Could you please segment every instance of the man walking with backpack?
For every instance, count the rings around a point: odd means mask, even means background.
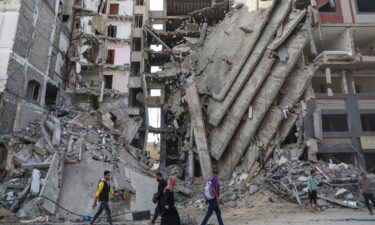
[[[220,202],[221,204],[220,191],[220,184],[218,178],[219,173],[218,169],[213,169],[212,174],[212,175],[207,182],[204,191],[204,196],[208,205],[208,209],[204,218],[201,224],[202,225],[206,225],[213,213],[215,211],[219,225],[224,225],[221,215],[221,211],[219,207]]]

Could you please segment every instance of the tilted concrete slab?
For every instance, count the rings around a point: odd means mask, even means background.
[[[207,112],[209,120],[209,123],[217,127],[221,121],[240,92],[243,86],[252,74],[254,69],[261,59],[268,45],[272,40],[279,27],[288,14],[290,7],[290,2],[287,0],[283,0],[276,8],[272,14],[270,22],[263,31],[261,36],[249,58],[248,57],[246,63],[239,74],[233,82],[228,80],[233,78],[227,78],[226,88],[228,86],[229,91],[223,100],[220,97],[220,100],[210,99],[208,106]]]
[[[205,127],[202,111],[201,112],[202,107],[200,101],[199,95],[195,83],[190,83],[187,87],[186,91],[186,95],[190,113],[191,119],[191,126],[193,129],[194,135],[194,139],[197,147],[198,155],[200,163],[201,170],[204,178],[206,180],[211,176],[212,168],[211,160],[209,152],[209,147]]]
[[[62,152],[56,151],[51,162],[50,167],[46,176],[45,183],[40,192],[39,196],[43,196],[48,198],[56,202],[58,202],[60,196],[60,192],[62,183],[64,164],[65,152]],[[38,201],[38,205],[45,210],[52,214],[55,214],[56,208],[57,207],[55,203],[48,200],[44,198],[40,197]]]
[[[288,107],[289,111],[293,109],[295,105],[301,97],[305,90],[307,85],[310,81],[316,70],[314,66],[304,66],[301,68],[292,72],[292,74],[288,76],[281,89],[280,92],[283,96],[278,107],[271,108],[262,122],[257,131],[257,140],[261,145],[264,149],[268,149],[271,141],[275,136],[281,124],[285,119],[283,112],[283,107]],[[260,149],[258,145],[250,144],[245,154],[244,158],[248,160],[248,165],[246,165],[246,169],[251,169],[254,163],[259,157],[259,153]],[[289,116],[295,117],[295,114],[290,114]],[[280,134],[285,135],[284,132]]]
[[[246,39],[245,46],[241,49],[245,49],[245,53],[244,57],[240,58],[240,62],[238,63],[235,62],[233,67],[229,74],[225,79],[224,85],[219,89],[213,90],[212,97],[216,100],[223,101],[228,92],[243,68],[248,62],[249,57],[255,53],[252,53],[255,43],[257,47],[259,45],[257,41],[262,33],[263,39],[258,40],[262,43],[264,40],[264,36],[263,31],[269,19],[270,15],[274,13],[278,15],[280,7],[273,13],[273,9],[277,1],[273,1],[273,4],[266,10],[264,10],[263,15],[259,17],[249,19],[247,20],[252,21],[256,24],[252,31],[254,33],[251,37],[251,39]],[[272,19],[271,22],[268,26],[272,25]],[[285,2],[288,0],[282,0]],[[266,32],[267,34],[267,27]],[[276,16],[271,16],[274,17]]]
[[[260,154],[258,146],[254,143],[252,141],[249,146],[248,150],[242,158],[241,165],[240,163],[240,168],[244,173],[248,173],[252,168],[255,164],[255,163],[259,158]],[[279,136],[278,140],[279,142],[283,142],[286,138],[296,122],[299,116],[299,115],[293,113],[289,115],[287,119],[283,121],[278,130],[281,135]],[[274,151],[276,147],[276,145],[270,145],[267,150],[267,153],[265,159],[269,159]],[[278,141],[274,140],[275,144]]]
[[[266,49],[274,51],[283,44],[300,22],[305,16],[306,14],[306,10],[302,10],[292,9],[294,10],[290,13],[288,19],[287,17],[287,22],[283,28],[283,31],[281,36],[280,37],[276,37],[272,42]]]
[[[260,143],[261,142],[265,149],[267,148],[271,140],[276,133],[282,121],[285,119],[283,113],[283,107],[288,107],[289,110],[292,110],[294,106],[301,97],[305,90],[307,85],[310,81],[316,70],[314,66],[305,66],[301,68],[292,72],[292,74],[288,77],[280,91],[283,96],[278,108],[274,108],[270,109],[270,110],[265,118],[262,122],[257,132],[257,136]]]
[[[245,49],[250,49],[254,46],[269,18],[271,8],[252,11],[250,11],[245,4],[241,9],[237,10],[230,16],[226,16],[223,21],[215,26],[207,37],[201,51],[198,55],[197,68],[196,70],[197,74],[201,74],[202,80],[199,84],[198,88],[200,92],[220,93],[225,84],[227,77],[235,71],[239,66],[239,62],[248,58],[250,52]],[[244,32],[241,28],[249,30],[248,32]]]
[[[251,102],[262,85],[263,82],[266,78],[270,71],[273,64],[275,60],[268,57],[266,54],[258,65],[253,74],[248,81],[230,109],[227,116],[220,125],[219,127],[213,129],[210,134],[209,138],[209,142],[211,150],[211,154],[215,159],[219,159],[229,143],[232,136],[235,132],[245,114],[248,109]]]
[[[246,119],[238,128],[235,134],[232,138],[227,149],[222,156],[219,162],[219,165],[222,170],[221,174],[224,176],[229,176],[245,152],[261,122],[262,121],[271,105],[274,101],[284,81],[298,60],[308,40],[304,31],[290,38],[286,45],[286,48],[290,58],[285,62],[278,61],[272,69],[271,73],[258,92],[254,100],[251,104],[253,109],[253,115],[251,119]]]

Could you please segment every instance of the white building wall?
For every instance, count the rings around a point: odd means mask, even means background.
[[[14,43],[17,27],[19,16],[20,4],[20,0],[9,0],[7,1],[0,2],[0,92],[4,91],[7,79],[7,72],[9,60],[11,55]]]
[[[98,10],[100,0],[84,0],[85,8],[85,9],[97,12]]]
[[[119,4],[119,15],[126,16],[132,16],[133,14],[133,6],[134,4],[132,0],[118,1],[114,0],[110,0],[108,4],[115,4]],[[108,6],[108,11],[109,9],[109,5]]]
[[[130,39],[131,37],[132,25],[130,21],[110,21],[109,20],[108,25],[117,26],[117,31],[116,38],[126,39]]]

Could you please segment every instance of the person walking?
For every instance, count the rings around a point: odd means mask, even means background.
[[[181,225],[180,220],[179,214],[175,206],[174,191],[173,191],[175,186],[177,182],[177,177],[173,176],[170,176],[168,180],[167,185],[164,191],[163,208],[163,210],[161,218],[161,225]]]
[[[109,198],[109,194],[113,195],[112,196],[117,198],[117,196],[113,191],[110,186],[110,181],[112,177],[112,175],[110,171],[104,171],[104,176],[98,183],[98,188],[96,192],[92,208],[95,209],[97,205],[97,201],[101,202],[100,203],[98,211],[96,213],[91,221],[90,225],[93,225],[104,209],[106,212],[107,218],[107,222],[111,225],[112,225],[111,211],[108,204]]]
[[[215,211],[219,225],[224,225],[221,215],[221,211],[219,205],[221,203],[220,192],[220,184],[218,178],[219,173],[218,169],[213,169],[212,174],[212,175],[207,182],[205,187],[204,194],[205,199],[208,204],[208,209],[204,218],[201,224],[202,225],[206,225],[213,213]]]
[[[153,218],[151,221],[151,225],[154,225],[158,216],[161,215],[162,211],[163,211],[163,207],[164,191],[167,185],[167,183],[163,177],[163,176],[161,172],[157,172],[155,175],[156,181],[158,182],[158,186],[157,191],[155,194],[156,205],[154,213]]]
[[[308,193],[310,204],[313,209],[317,209],[318,208],[317,199],[317,184],[315,180],[316,172],[315,170],[311,170],[310,173],[310,175],[307,180],[308,192]]]
[[[360,179],[358,181],[358,187],[360,192],[363,196],[365,200],[365,203],[371,215],[373,215],[373,212],[371,208],[370,201],[375,208],[375,198],[373,192],[373,188],[371,182],[367,177],[365,173],[361,173]]]

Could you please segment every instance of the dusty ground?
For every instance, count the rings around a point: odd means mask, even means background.
[[[345,209],[329,209],[317,212],[302,208],[296,207],[289,207],[278,203],[276,204],[269,205],[262,208],[250,208],[246,209],[230,208],[223,207],[223,216],[225,225],[301,225],[299,224],[308,225],[329,225],[333,224],[344,225],[360,225],[375,224],[375,216],[369,215],[368,211],[364,209],[357,210]],[[204,209],[194,208],[179,209],[181,216],[189,215],[200,220],[203,217]],[[75,225],[88,224],[86,223],[80,223],[64,222],[62,223],[26,223],[30,225],[50,224],[57,225]],[[119,222],[114,224],[123,225],[149,225],[148,221],[143,222]],[[217,224],[215,216],[210,222],[211,225],[215,225]],[[0,223],[0,224],[15,225],[19,225],[23,223]],[[107,223],[99,223],[103,225]]]

